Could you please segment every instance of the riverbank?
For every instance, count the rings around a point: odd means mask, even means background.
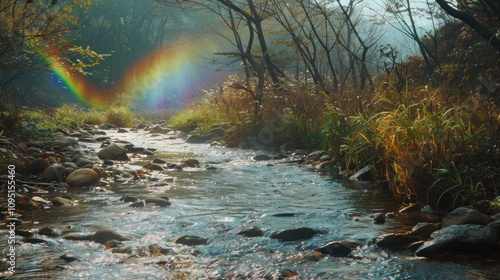
[[[411,270],[413,253],[405,249],[408,241],[427,240],[424,236],[439,229],[440,219],[431,213],[422,213],[420,208],[399,212],[398,205],[389,203],[390,194],[371,184],[353,180],[350,188],[347,181],[320,179],[315,171],[323,170],[330,158],[323,152],[288,154],[263,153],[253,150],[234,150],[221,147],[211,140],[206,144],[187,144],[188,136],[165,128],[160,122],[128,129],[108,125],[100,127],[88,126],[55,134],[50,142],[17,144],[26,150],[20,153],[31,162],[26,170],[16,167],[20,188],[16,203],[20,207],[17,237],[22,257],[21,263],[32,262],[19,276],[44,275],[60,270],[57,275],[67,275],[76,269],[80,275],[90,275],[84,264],[90,261],[85,255],[90,254],[106,266],[115,267],[107,272],[98,270],[97,275],[147,275],[123,269],[119,262],[134,266],[147,264],[155,268],[147,271],[159,278],[169,275],[181,279],[212,276],[265,277],[271,278],[322,275],[338,276],[347,273],[369,274],[434,275],[435,271]],[[405,258],[399,264],[403,272],[384,266],[384,262],[395,262],[397,258]],[[430,223],[422,230],[405,233],[416,223],[425,220]],[[275,266],[267,266],[254,258],[276,262]],[[235,250],[234,255],[224,255],[226,245]],[[70,179],[80,172],[90,178]],[[485,255],[485,260],[498,253],[491,252]],[[64,251],[54,250],[58,242]],[[495,262],[486,264],[495,271]],[[113,153],[103,153],[112,146]],[[49,179],[49,169],[55,177]],[[354,268],[349,273],[346,264]],[[456,275],[464,275],[458,269]]]

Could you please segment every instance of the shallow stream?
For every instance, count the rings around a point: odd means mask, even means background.
[[[167,135],[157,135],[140,132],[119,133],[109,132],[110,138],[128,141],[140,147],[157,149],[155,156],[145,157],[132,157],[132,162],[125,165],[115,164],[114,169],[138,169],[156,157],[169,162],[179,162],[186,159],[197,159],[201,164],[201,168],[186,168],[181,171],[148,171],[153,179],[145,180],[129,180],[125,178],[118,183],[112,182],[109,187],[86,190],[69,189],[67,194],[76,201],[75,205],[24,213],[22,219],[37,221],[24,227],[28,229],[47,227],[58,229],[63,233],[92,233],[99,229],[108,229],[133,238],[122,245],[134,248],[132,254],[113,253],[100,244],[88,241],[65,240],[60,237],[46,238],[48,244],[29,244],[20,242],[18,246],[18,272],[14,279],[278,279],[280,274],[295,274],[297,279],[500,279],[500,260],[495,256],[472,256],[443,260],[431,260],[415,257],[408,251],[387,251],[368,244],[371,239],[384,233],[409,230],[398,218],[390,218],[382,225],[375,225],[369,215],[378,212],[397,212],[399,207],[392,195],[367,184],[334,180],[329,175],[310,171],[306,165],[280,164],[280,161],[253,161],[256,151],[232,149],[202,144],[187,144],[181,139]],[[324,232],[304,241],[283,242],[267,237],[244,237],[237,234],[244,228],[259,227],[269,233],[291,228],[308,227]],[[314,250],[333,240],[349,240],[363,245],[349,258],[325,258],[314,262]],[[125,195],[140,198],[151,196],[168,196],[173,204],[169,207],[147,206],[142,208],[133,208],[119,199]],[[194,235],[208,238],[208,245],[188,246],[173,243],[175,238],[184,235]],[[148,245],[155,245],[169,250],[169,254],[158,254],[144,248]],[[81,143],[83,150],[99,151],[99,143]],[[68,263],[58,257],[64,254],[74,256],[79,260]],[[205,170],[208,165],[217,170]]]

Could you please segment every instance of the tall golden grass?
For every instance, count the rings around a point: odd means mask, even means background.
[[[343,162],[343,168],[356,169],[369,165],[379,181],[386,183],[398,198],[404,201],[415,201],[429,204],[437,208],[451,208],[483,199],[490,199],[498,195],[499,170],[499,110],[493,102],[480,95],[472,95],[464,99],[455,98],[443,89],[413,89],[399,90],[387,85],[380,87],[377,93],[363,92],[347,92],[327,95],[309,85],[304,85],[291,81],[279,91],[266,86],[260,119],[253,116],[254,102],[251,95],[240,86],[233,85],[242,81],[233,76],[219,90],[175,117],[169,122],[177,128],[182,127],[206,131],[214,125],[223,123],[228,127],[224,142],[231,146],[237,146],[241,140],[278,119],[281,129],[275,132],[275,138],[271,145],[283,148],[325,149]]]

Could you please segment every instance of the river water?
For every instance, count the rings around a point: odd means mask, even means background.
[[[292,279],[499,279],[500,262],[494,255],[437,260],[414,257],[411,252],[383,250],[367,243],[376,236],[389,232],[409,230],[396,218],[390,218],[382,225],[374,225],[370,214],[378,212],[397,212],[399,206],[390,194],[374,186],[334,179],[327,174],[313,172],[305,165],[282,164],[278,161],[252,161],[258,151],[233,149],[201,144],[187,144],[181,139],[167,135],[156,135],[143,132],[116,133],[108,132],[110,138],[125,140],[141,147],[157,149],[155,157],[133,157],[131,163],[124,165],[117,164],[112,168],[140,170],[142,165],[155,158],[176,163],[186,159],[198,159],[201,164],[201,168],[186,168],[181,171],[151,171],[149,180],[130,180],[125,177],[117,182],[110,181],[110,186],[88,190],[68,189],[67,194],[76,201],[74,205],[23,213],[22,219],[28,221],[27,229],[47,227],[59,230],[63,235],[71,232],[91,234],[99,229],[109,229],[132,238],[121,245],[133,249],[128,253],[116,253],[95,242],[66,240],[60,237],[44,237],[48,244],[31,244],[20,242],[18,246],[17,273],[12,279],[279,279],[279,275],[288,272],[295,275]],[[254,226],[263,229],[267,233],[299,227],[308,227],[324,232],[304,241],[283,242],[263,236],[250,238],[237,235],[240,230]],[[349,258],[325,258],[318,261],[310,261],[315,249],[335,240],[349,240],[363,245]],[[173,204],[169,207],[146,206],[142,208],[133,208],[119,199],[125,195],[139,198],[168,196]],[[195,235],[210,239],[208,244],[192,247],[173,243],[175,238],[184,235]],[[81,143],[82,149],[90,152],[99,150],[99,143]],[[168,249],[168,253],[162,254],[145,249],[149,244]],[[74,256],[79,260],[68,263],[58,257],[64,254]],[[217,170],[206,171],[207,166],[217,167]]]

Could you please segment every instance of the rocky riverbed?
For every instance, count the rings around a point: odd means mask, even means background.
[[[494,279],[500,271],[498,236],[500,218],[491,202],[483,201],[474,206],[460,208],[444,216],[437,215],[428,206],[416,205],[401,209],[389,193],[365,180],[365,174],[360,173],[348,180],[332,178],[326,171],[335,162],[322,151],[278,153],[223,148],[215,141],[220,132],[202,136],[188,136],[153,123],[132,129],[117,128],[110,125],[99,127],[85,126],[69,131],[57,131],[50,142],[29,141],[18,144],[3,138],[1,143],[17,151],[18,159],[11,163],[16,170],[15,223],[16,274],[10,275],[7,261],[9,228],[3,227],[0,243],[5,259],[1,267],[5,278],[108,279],[283,279],[422,279],[436,277],[447,279]],[[8,210],[7,191],[8,175],[1,176],[4,192],[1,199],[3,210]],[[4,212],[3,218],[6,225],[14,220]]]

